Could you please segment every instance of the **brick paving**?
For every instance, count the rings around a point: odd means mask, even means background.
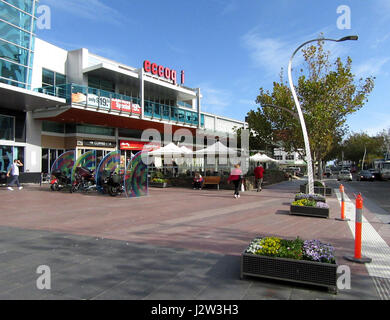
[[[346,223],[333,220],[339,216],[340,208],[336,197],[327,198],[331,213],[329,219],[295,216],[289,216],[289,205],[298,189],[300,180],[268,186],[261,192],[243,192],[240,199],[234,199],[232,191],[207,189],[201,191],[181,188],[151,189],[148,197],[135,199],[115,198],[94,193],[86,194],[72,194],[65,192],[50,192],[48,186],[28,186],[21,191],[0,190],[1,211],[0,216],[0,290],[2,299],[198,299],[357,299],[380,299],[365,266],[348,262],[341,257],[353,254],[354,241]],[[239,280],[240,255],[251,239],[260,235],[290,238],[315,239],[331,243],[335,246],[338,263],[350,265],[352,273],[352,289],[343,291],[336,295],[309,288],[272,281],[252,279]],[[52,280],[57,289],[43,293],[35,288],[33,281],[38,276],[30,268],[46,263],[55,269]]]

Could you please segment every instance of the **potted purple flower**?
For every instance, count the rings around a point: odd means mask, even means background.
[[[244,251],[241,256],[241,280],[245,276],[249,276],[282,280],[298,283],[314,285],[325,287],[330,291],[337,294],[337,266],[333,246],[318,240],[308,240],[304,241],[298,237],[294,240],[283,239],[276,237],[257,237],[251,241],[249,245]]]

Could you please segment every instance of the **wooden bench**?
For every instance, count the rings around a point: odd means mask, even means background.
[[[203,186],[208,185],[217,185],[218,190],[219,190],[219,186],[221,179],[221,177],[219,176],[206,176],[205,178],[204,176]]]

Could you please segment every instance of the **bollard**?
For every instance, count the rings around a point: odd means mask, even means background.
[[[345,201],[344,186],[341,184],[339,188],[341,196],[341,218],[335,218],[335,220],[342,221],[350,221],[350,219],[346,219],[345,216]]]
[[[355,229],[355,247],[354,256],[345,256],[344,258],[350,261],[356,262],[359,263],[369,263],[373,260],[372,259],[367,257],[362,257],[361,252],[361,246],[362,224],[363,202],[364,201],[360,193],[356,198],[356,208]]]

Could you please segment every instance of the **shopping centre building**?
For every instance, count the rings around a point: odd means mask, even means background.
[[[125,161],[151,141],[143,135],[146,129],[153,129],[161,135],[162,143],[178,140],[185,141],[190,148],[203,148],[206,140],[218,139],[230,135],[225,141],[228,145],[234,137],[234,128],[245,127],[245,122],[202,111],[202,99],[201,88],[191,88],[186,85],[190,77],[183,71],[156,61],[141,60],[135,68],[97,55],[84,48],[68,51],[36,38],[36,13],[37,0],[0,0],[0,172],[6,171],[13,159],[19,158],[24,164],[24,176],[35,180],[42,172],[49,172],[52,164],[58,156],[67,150],[76,150],[78,155],[88,150],[95,149],[99,158],[114,150],[121,150]],[[182,136],[191,136],[191,143]]]

